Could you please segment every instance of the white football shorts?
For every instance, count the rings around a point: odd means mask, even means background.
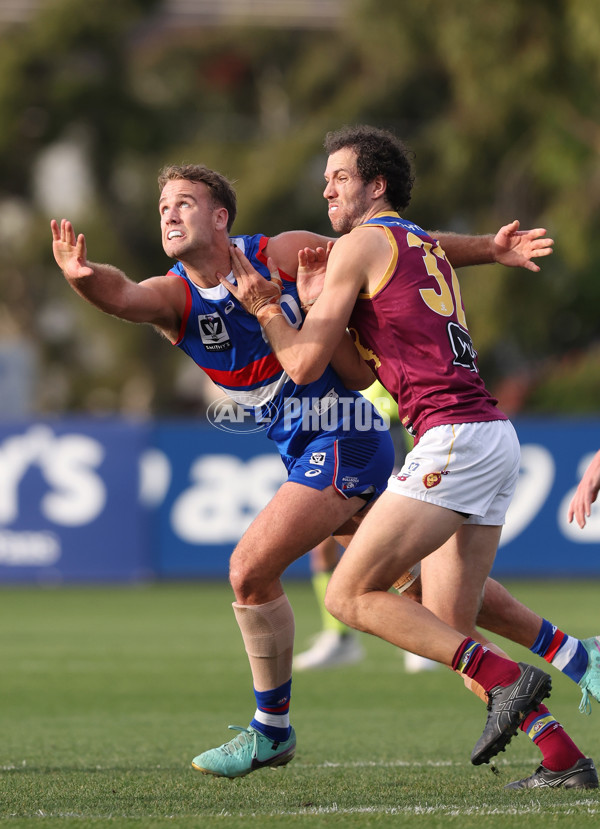
[[[408,454],[400,471],[389,479],[388,491],[441,506],[469,516],[466,523],[486,525],[503,525],[518,480],[520,463],[520,445],[514,428],[508,419],[496,421],[445,425],[430,428]]]

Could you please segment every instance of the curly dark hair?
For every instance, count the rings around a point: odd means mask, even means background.
[[[328,155],[347,147],[353,148],[357,156],[357,172],[364,183],[372,182],[377,176],[382,176],[387,182],[386,196],[394,210],[400,212],[409,206],[414,179],[411,159],[413,155],[394,134],[386,130],[366,125],[346,126],[338,130],[328,132],[324,141],[324,147]]]
[[[158,183],[161,192],[167,182],[171,180],[185,180],[202,183],[208,187],[214,204],[219,207],[225,207],[228,212],[228,219],[227,230],[230,231],[237,215],[237,198],[233,186],[226,177],[204,165],[196,164],[185,164],[181,165],[167,165],[159,172]]]

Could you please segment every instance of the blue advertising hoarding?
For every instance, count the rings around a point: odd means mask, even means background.
[[[518,485],[510,507],[493,571],[494,575],[506,575],[546,577],[578,577],[590,575],[600,576],[600,507],[595,506],[584,530],[567,521],[568,506],[583,473],[592,457],[600,447],[600,421],[572,419],[558,420],[535,419],[513,420],[521,445],[521,467]]]
[[[85,420],[0,424],[0,580],[14,582],[113,581],[134,581],[149,577],[147,527],[139,499],[139,458],[149,439],[148,428],[121,421]]]
[[[286,478],[282,462],[263,432],[227,432],[190,421],[139,424],[120,420],[68,419],[0,424],[0,583],[97,582],[132,582],[147,579],[227,578],[229,554],[247,526]],[[588,461],[600,446],[600,420],[515,420],[522,447],[521,473],[493,571],[495,576],[600,577],[600,507],[596,506],[584,531],[566,521],[568,503]],[[306,577],[310,574],[306,555],[288,570],[288,576]]]
[[[155,464],[161,456],[169,477],[163,500],[155,504],[152,517],[158,543],[154,561],[157,574],[162,578],[222,577],[227,575],[229,557],[233,548],[251,521],[269,501],[286,478],[284,464],[263,431],[228,432],[184,422],[157,425],[153,438]]]

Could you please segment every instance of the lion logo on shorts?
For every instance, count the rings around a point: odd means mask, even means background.
[[[424,486],[428,489],[432,488],[436,486],[441,482],[442,478],[442,472],[432,472],[423,476],[423,482]]]

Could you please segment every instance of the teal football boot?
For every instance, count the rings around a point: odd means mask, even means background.
[[[215,776],[231,778],[243,777],[253,771],[266,767],[273,767],[285,765],[293,759],[296,747],[296,735],[292,727],[288,740],[281,742],[273,741],[250,726],[246,729],[240,726],[229,725],[229,728],[241,732],[236,737],[217,748],[207,750],[193,759],[192,766],[203,773]]]

